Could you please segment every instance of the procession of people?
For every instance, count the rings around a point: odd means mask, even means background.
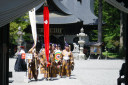
[[[32,54],[32,59],[28,59],[28,77],[29,81],[34,78],[36,82],[38,79],[38,74],[41,74],[42,78],[46,80],[53,80],[58,76],[60,76],[60,78],[67,77],[71,78],[71,72],[73,71],[74,67],[74,59],[72,53],[70,49],[70,44],[69,46],[66,42],[65,47],[65,48],[66,49],[62,50],[60,45],[58,44],[54,44],[50,43],[49,46],[49,60],[47,61],[45,50],[45,43],[42,47],[39,52],[36,51],[36,47],[34,46],[27,52],[31,54]]]

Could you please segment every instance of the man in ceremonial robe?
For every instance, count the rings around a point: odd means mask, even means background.
[[[45,69],[46,69],[45,65],[46,61],[45,51],[44,44],[40,51],[39,55],[40,59],[40,73],[43,74],[45,73]]]
[[[62,53],[60,45],[56,45],[55,56],[55,61],[57,65],[57,69],[56,67],[57,71],[57,75],[58,74],[62,77],[61,73],[62,69]]]
[[[40,72],[44,74],[44,78],[47,80],[49,80],[51,78],[52,80],[52,77],[56,77],[56,74],[55,76],[53,72],[55,71],[53,71],[54,67],[53,68],[54,64],[53,60],[54,56],[54,52],[52,50],[52,43],[50,43],[49,50],[50,48],[49,53],[49,60],[50,66],[47,66],[48,63],[47,60],[45,53],[45,48],[44,51],[43,49],[41,53],[42,55],[40,59],[41,64],[40,67]]]
[[[47,81],[49,77],[48,72],[49,68],[47,66],[47,59],[45,53],[45,48],[43,49],[42,50],[40,54],[39,53],[40,57],[40,73],[43,74],[44,74],[44,77]]]
[[[71,51],[70,50],[69,45],[67,44],[65,44],[65,48],[62,52],[63,59],[62,64],[62,76],[66,76],[65,75],[70,78],[71,74],[71,72],[72,68],[71,68],[74,63],[74,59]]]
[[[34,47],[30,49],[29,52],[30,53],[31,53],[33,57],[31,58],[33,59],[28,59],[28,64],[29,62],[28,67],[28,78],[31,80],[33,77],[37,82],[38,74],[38,70],[40,62],[37,54],[35,50],[35,47]]]
[[[55,53],[54,49],[55,51],[54,43],[50,48],[50,52],[49,50],[50,54],[49,59],[50,64],[49,69],[49,76],[51,80],[56,77],[57,77],[57,63],[55,61]]]

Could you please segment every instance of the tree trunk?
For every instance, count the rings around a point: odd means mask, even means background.
[[[99,9],[98,13],[99,17],[98,18],[98,42],[102,42],[102,0],[99,0]],[[102,55],[102,45],[101,47],[101,50],[100,59]]]
[[[98,16],[99,14],[98,21],[98,42],[102,42],[102,0],[99,0],[99,7]]]
[[[124,39],[123,34],[123,26],[124,28],[123,23],[123,19],[124,21],[123,16],[123,12],[121,12],[120,15],[120,42],[119,55],[120,59],[123,55],[123,50],[124,52],[123,45],[124,45],[123,42],[123,37]]]
[[[125,39],[126,35],[125,37],[126,31],[126,15],[127,17],[126,13],[122,12],[120,14],[120,43],[119,54],[120,58],[126,57],[125,56],[125,45],[126,37]]]
[[[121,12],[120,15],[120,49],[124,48],[123,47],[123,12]]]

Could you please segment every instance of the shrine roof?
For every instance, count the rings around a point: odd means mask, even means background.
[[[80,22],[80,20],[73,15],[63,15],[56,13],[50,13],[49,16],[50,16],[49,19],[50,19],[49,23],[52,24],[67,24]],[[43,15],[36,15],[37,24],[43,24],[44,23],[43,20]]]

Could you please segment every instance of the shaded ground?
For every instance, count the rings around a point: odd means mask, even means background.
[[[9,64],[10,64],[9,68],[13,73],[13,78],[10,78],[10,80],[14,80],[13,83],[8,84],[11,85],[117,85],[117,79],[119,76],[119,71],[123,62],[125,61],[123,60],[85,60],[81,61],[75,60],[75,67],[73,72],[72,73],[72,77],[71,79],[67,78],[59,78],[59,75],[55,80],[51,81],[47,81],[43,80],[43,75],[40,74],[38,78],[40,80],[36,81],[33,81],[29,83],[24,82],[25,77],[24,76],[26,75],[25,72],[15,72],[14,69],[14,64],[16,60],[11,58]]]

